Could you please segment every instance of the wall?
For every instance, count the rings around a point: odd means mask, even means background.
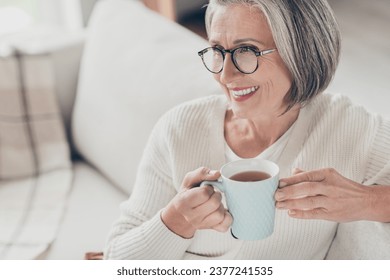
[[[334,81],[330,89],[342,93],[351,97],[355,102],[365,106],[369,110],[381,113],[390,118],[390,34],[389,30],[390,24],[390,0],[330,0],[329,2],[334,9],[339,23],[343,38],[342,45],[342,54],[340,64]]]

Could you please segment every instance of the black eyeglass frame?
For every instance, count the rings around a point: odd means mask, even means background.
[[[226,53],[228,53],[231,55],[231,59],[234,65],[238,71],[244,74],[251,74],[255,72],[258,69],[259,65],[258,60],[256,66],[256,67],[252,72],[248,72],[242,71],[238,65],[238,64],[235,59],[234,53],[238,50],[242,50],[243,49],[252,51],[255,55],[256,57],[263,56],[267,54],[271,53],[277,50],[276,48],[267,50],[259,51],[256,48],[248,46],[242,46],[232,49],[223,49],[216,47],[208,47],[198,52],[198,54],[201,58],[203,63],[207,70],[211,72],[211,73],[218,74],[223,71],[223,64],[225,60]],[[217,50],[221,52],[222,53],[223,61],[221,69],[217,72],[211,71],[207,66],[204,61],[203,56],[208,50]]]

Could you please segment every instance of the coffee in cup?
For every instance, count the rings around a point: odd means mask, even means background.
[[[230,178],[231,180],[243,182],[249,182],[260,181],[265,180],[271,177],[271,175],[265,172],[259,171],[245,171],[232,175]]]

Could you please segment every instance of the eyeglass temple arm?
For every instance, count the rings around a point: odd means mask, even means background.
[[[258,52],[257,54],[258,56],[262,56],[273,52],[277,50],[276,48],[274,49],[266,50]]]
[[[201,56],[206,52],[206,50],[202,50],[198,52],[198,55]]]

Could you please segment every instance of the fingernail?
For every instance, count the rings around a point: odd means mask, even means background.
[[[283,188],[283,187],[287,186],[287,183],[282,181],[279,181],[279,187]]]
[[[296,211],[294,210],[289,210],[288,213],[290,215],[295,215],[296,213]]]
[[[276,205],[277,208],[285,208],[285,203],[283,202],[277,202]]]
[[[216,170],[210,170],[208,173],[208,174],[213,176],[214,175],[219,171]]]
[[[285,195],[284,194],[282,191],[277,191],[275,195],[276,200],[279,200],[283,199]]]

